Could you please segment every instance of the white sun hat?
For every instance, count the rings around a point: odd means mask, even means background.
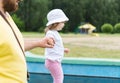
[[[67,16],[65,14],[61,9],[55,9],[51,10],[47,15],[48,24],[47,22],[46,26],[48,26],[55,23],[60,22],[68,21],[69,20]]]

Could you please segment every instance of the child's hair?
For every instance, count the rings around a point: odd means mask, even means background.
[[[53,24],[52,24],[46,27],[44,31],[45,31],[46,34],[48,30],[55,30],[57,26],[59,23],[55,23]]]

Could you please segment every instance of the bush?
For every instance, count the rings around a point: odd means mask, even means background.
[[[115,24],[114,28],[115,30],[115,32],[120,33],[120,23],[116,23],[118,24]]]
[[[112,33],[113,31],[113,26],[112,25],[107,23],[108,24],[103,24],[101,28],[101,31],[105,33]]]
[[[45,27],[40,27],[38,30],[38,32],[43,33],[43,32],[46,33],[44,31]]]
[[[24,31],[25,28],[24,23],[16,14],[13,14],[12,17],[18,27],[21,31]]]

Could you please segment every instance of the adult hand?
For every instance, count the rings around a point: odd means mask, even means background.
[[[49,37],[44,37],[40,42],[40,47],[47,48],[52,48],[53,47],[55,43],[53,38]]]

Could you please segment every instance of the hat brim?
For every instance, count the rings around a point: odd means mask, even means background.
[[[67,18],[62,19],[64,18],[59,18],[61,19],[54,20],[47,23],[46,26],[48,26],[52,24],[60,22],[69,21],[69,19]]]

